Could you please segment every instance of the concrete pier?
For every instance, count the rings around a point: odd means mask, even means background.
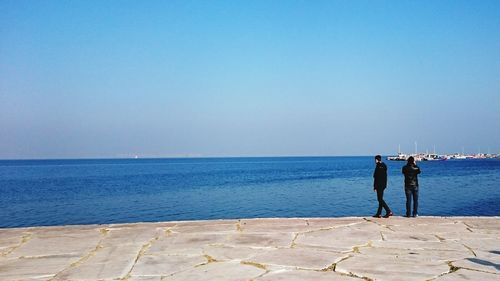
[[[386,219],[354,217],[346,218],[248,219],[124,224],[0,229],[0,280],[194,280],[250,280],[259,281],[282,280],[441,280],[500,280],[500,217],[425,217],[411,218],[393,217]]]

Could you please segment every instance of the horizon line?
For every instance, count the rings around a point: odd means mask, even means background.
[[[141,157],[137,155],[137,157],[133,156],[99,157],[67,157],[29,158],[0,158],[0,161],[32,161],[55,160],[134,160],[161,159],[211,159],[234,158],[318,158],[341,157],[373,157],[376,155],[380,155],[383,157],[394,156],[397,154],[385,154],[373,154],[365,155],[367,154],[349,155],[250,155],[246,156],[242,155],[230,155],[226,156],[222,155],[206,155],[208,156],[199,155],[189,156],[191,155],[179,156],[145,156]],[[495,153],[489,153],[489,155],[498,155]],[[442,155],[450,155],[450,153],[446,153]],[[483,154],[488,154],[486,153],[480,153]]]
[[[43,160],[129,160],[152,159],[206,159],[229,158],[295,158],[299,158],[314,157],[318,158],[339,157],[372,157],[378,154],[372,155],[251,155],[247,156],[241,155],[234,155],[224,156],[210,155],[204,156],[200,155],[192,156],[149,156],[137,157],[131,156],[103,157],[68,157],[30,158],[0,158],[0,161],[27,161],[34,160],[32,161]]]

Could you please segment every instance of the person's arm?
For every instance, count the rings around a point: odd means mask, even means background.
[[[420,174],[421,172],[420,168],[417,166],[416,165],[417,170],[417,174]]]

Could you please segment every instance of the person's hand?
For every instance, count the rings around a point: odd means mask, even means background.
[[[376,192],[376,188],[374,188],[373,191]]]

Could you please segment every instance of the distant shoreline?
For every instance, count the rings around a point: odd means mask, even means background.
[[[192,156],[194,157],[188,156],[183,157],[179,156],[151,157],[106,157],[100,158],[96,157],[80,158],[8,158],[0,159],[0,161],[67,161],[90,160],[166,160],[170,159],[174,160],[179,159],[236,159],[240,158],[245,159],[254,159],[285,158],[361,158],[372,157],[375,155],[321,155],[319,156],[315,155],[311,156],[303,155],[280,155],[276,156]],[[394,155],[392,154],[380,154],[384,157]],[[484,160],[482,159],[472,159],[475,160]],[[494,159],[493,157],[488,159]]]
[[[141,160],[141,159],[145,160],[178,159],[221,159],[244,158],[334,158],[357,157],[373,157],[373,155],[330,155],[318,156],[296,155],[298,156],[290,155],[279,155],[277,156],[183,156],[179,156],[151,157],[140,157],[136,158],[132,157],[108,157],[100,158],[96,157],[80,158],[12,158],[0,159],[0,161],[41,161],[64,160]]]

